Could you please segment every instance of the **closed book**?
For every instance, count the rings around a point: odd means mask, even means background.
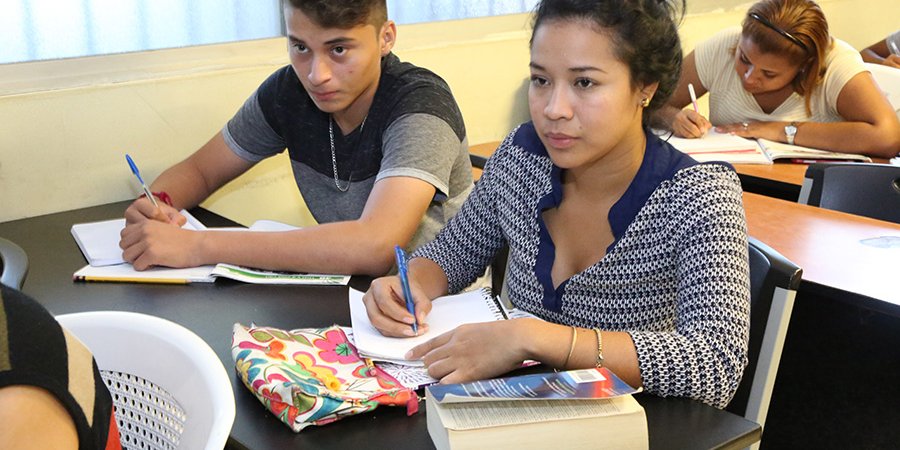
[[[637,392],[605,368],[527,375],[451,385],[437,385],[426,388],[426,418],[428,430],[437,450],[458,450],[492,448],[540,449],[556,448],[565,449],[646,449],[648,445],[648,432],[645,411],[631,394]]]

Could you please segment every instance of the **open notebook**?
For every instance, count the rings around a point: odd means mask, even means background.
[[[406,388],[417,389],[439,382],[430,376],[421,361],[404,360],[404,355],[413,347],[466,323],[486,322],[519,318],[538,318],[528,312],[507,306],[498,298],[491,296],[488,289],[481,289],[438,298],[433,301],[433,308],[427,319],[430,328],[428,333],[413,338],[397,338],[384,336],[370,324],[362,299],[363,293],[349,288],[352,329],[344,332],[354,343],[360,356],[371,359],[377,366],[392,376]],[[529,366],[539,364],[534,361],[525,361],[522,366]]]
[[[699,162],[724,161],[734,164],[771,164],[775,161],[783,159],[801,163],[808,163],[816,161],[848,161],[871,162],[870,158],[864,155],[834,152],[781,143],[763,139],[749,139],[729,134],[716,132],[712,130],[701,138],[692,139],[669,137],[667,132],[655,132],[659,136],[677,149],[689,155]]]
[[[326,285],[346,285],[350,279],[348,275],[314,274],[266,271],[223,263],[182,269],[159,267],[138,271],[122,259],[122,251],[119,246],[120,234],[125,225],[125,218],[105,221],[79,224],[73,225],[71,231],[89,264],[72,274],[74,281],[129,282],[162,283],[167,284],[210,283],[221,277],[254,284],[303,284]],[[187,221],[183,228],[198,231],[212,230],[241,231],[285,231],[297,228],[280,222],[265,220],[256,221],[250,228],[208,228],[186,211],[181,210]]]
[[[432,301],[432,309],[426,320],[429,326],[429,332],[415,337],[401,338],[384,336],[371,324],[362,300],[363,292],[349,289],[349,298],[354,342],[361,356],[375,360],[410,366],[422,366],[423,362],[416,360],[405,360],[405,354],[412,348],[446,332],[450,331],[463,324],[487,322],[523,317],[534,317],[526,312],[516,309],[506,308],[500,300],[491,296],[489,290],[481,289],[437,298]]]

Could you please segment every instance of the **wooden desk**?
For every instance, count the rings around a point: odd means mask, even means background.
[[[800,289],[810,289],[828,297],[844,299],[874,310],[900,316],[900,285],[898,281],[898,262],[900,258],[900,248],[880,248],[863,244],[861,240],[887,236],[900,237],[900,225],[892,223],[795,203],[751,193],[744,193],[744,200],[749,234],[763,241],[803,268],[803,283]]]
[[[771,165],[753,164],[735,164],[734,167],[741,180],[742,186],[745,191],[793,201],[798,199],[800,191],[808,165],[783,162],[777,162]],[[489,157],[499,145],[499,141],[470,146],[469,152],[481,156]],[[885,163],[889,161],[885,159],[874,159],[873,162]],[[476,172],[472,172],[479,176],[481,171]]]
[[[757,193],[788,200],[796,201],[800,192],[807,166],[806,164],[778,163],[770,165],[742,164],[733,165],[741,180],[742,186],[745,191]],[[469,146],[469,152],[478,156],[490,157],[500,143],[496,141]],[[473,176],[476,180],[481,175],[481,170],[473,168]]]
[[[185,286],[117,283],[73,283],[71,274],[86,263],[70,233],[71,224],[115,218],[122,215],[128,202],[117,203],[0,224],[0,234],[22,246],[29,255],[31,267],[23,289],[55,314],[97,310],[125,310],[155,315],[179,323],[195,332],[211,346],[223,363],[233,382],[237,413],[228,448],[272,449],[295,448],[333,449],[362,448],[422,449],[433,448],[426,426],[424,408],[413,417],[406,417],[404,408],[383,408],[321,427],[310,427],[297,435],[266,411],[262,404],[236,379],[230,348],[232,326],[235,322],[260,324],[283,328],[319,327],[334,324],[349,324],[349,307],[346,287],[253,285],[221,280],[213,284],[198,284]],[[663,398],[642,394],[637,396],[648,417],[650,448],[657,449],[744,448],[760,439],[761,430],[758,425],[743,418],[687,399]],[[200,210],[195,215],[206,224],[214,226],[230,225],[228,221]],[[350,284],[359,289],[365,289],[369,279],[354,277]]]

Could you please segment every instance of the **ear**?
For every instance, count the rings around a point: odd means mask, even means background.
[[[381,47],[380,52],[382,57],[390,53],[396,41],[397,31],[395,22],[388,20],[382,26],[379,35],[379,39]]]
[[[646,85],[640,89],[640,97],[645,98],[652,99],[656,92],[659,85],[659,81]]]

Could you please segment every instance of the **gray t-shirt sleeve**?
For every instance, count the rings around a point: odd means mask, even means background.
[[[248,161],[257,162],[281,152],[287,147],[284,140],[268,123],[259,104],[257,92],[254,92],[223,128],[222,132],[225,142],[236,155]]]
[[[383,156],[381,168],[377,176],[376,181],[389,177],[400,176],[417,178],[427,182],[435,187],[438,192],[435,200],[444,201],[450,193],[450,176],[462,144],[456,134],[447,122],[433,115],[421,113],[405,115],[393,122],[383,134]]]

